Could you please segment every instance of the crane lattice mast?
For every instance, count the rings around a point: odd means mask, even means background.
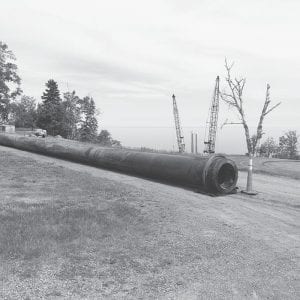
[[[210,113],[209,128],[207,140],[204,142],[205,146],[204,153],[215,153],[215,145],[217,130],[218,115],[219,109],[219,98],[220,94],[219,89],[219,76],[217,76],[213,95],[212,103],[210,109]]]
[[[174,93],[172,97],[173,99],[173,111],[175,124],[177,141],[178,147],[179,152],[182,153],[185,151],[184,136],[183,138],[179,117],[178,109]]]

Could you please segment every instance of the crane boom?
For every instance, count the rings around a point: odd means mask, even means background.
[[[204,142],[205,146],[204,153],[215,153],[215,145],[217,130],[218,115],[219,109],[219,93],[220,95],[219,88],[219,76],[217,76],[214,90],[213,97],[210,109],[210,110],[209,130],[207,140]]]
[[[185,150],[184,138],[182,134],[182,130],[181,128],[179,116],[178,109],[175,96],[174,93],[172,97],[173,99],[173,111],[175,124],[176,134],[177,139],[178,149],[180,153],[183,153]]]

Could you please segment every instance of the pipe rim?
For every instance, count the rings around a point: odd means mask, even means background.
[[[224,155],[217,154],[210,157],[204,169],[203,175],[203,179],[205,184],[211,192],[216,192],[220,194],[227,194],[232,192],[236,188],[236,184],[238,179],[238,170],[236,165],[234,161],[225,157]]]

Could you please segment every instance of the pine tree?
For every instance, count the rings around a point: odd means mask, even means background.
[[[84,97],[81,101],[81,109],[82,117],[81,126],[79,130],[79,138],[81,141],[90,142],[95,142],[96,140],[97,135],[98,123],[96,117],[96,112],[97,114],[95,103],[93,99],[93,98],[86,96],[88,97]]]
[[[51,79],[46,84],[46,89],[42,96],[43,102],[38,107],[38,111],[37,126],[43,129],[46,129],[49,134],[54,136],[60,134],[62,130],[62,124],[63,114],[62,101],[60,97],[60,94],[57,83]]]

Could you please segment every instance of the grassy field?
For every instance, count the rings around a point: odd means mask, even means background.
[[[280,159],[273,158],[255,157],[253,160],[253,169],[255,173],[270,174],[268,175],[281,176],[288,177],[296,179],[300,179],[300,160],[296,160]],[[248,161],[248,157],[243,155],[231,155],[230,158],[235,161],[240,171],[247,171]]]
[[[170,252],[173,242],[173,235],[168,236],[166,232],[174,230],[168,221],[169,217],[149,194],[138,190],[133,190],[127,185],[103,179],[99,180],[90,175],[54,166],[50,163],[42,164],[30,159],[14,156],[8,152],[0,156],[1,169],[6,171],[0,173],[1,206],[0,223],[0,240],[1,280],[6,283],[0,293],[0,298],[25,299],[61,297],[74,299],[87,297],[96,299],[110,297],[118,299],[128,296],[135,298],[153,297],[157,294],[167,292],[183,284],[180,274],[165,276],[173,262]],[[181,249],[185,260],[197,259],[186,255],[189,249]],[[165,222],[166,229],[161,228],[161,222]]]
[[[7,281],[5,287],[14,286],[16,281],[20,287],[19,292],[14,289],[8,291],[0,290],[0,296],[3,300],[8,294],[12,299],[29,297],[32,293],[30,285],[41,285],[41,291],[35,291],[37,297],[53,296],[64,297],[72,296],[80,297],[90,292],[91,288],[100,295],[104,296],[112,293],[121,296],[129,292],[134,293],[131,278],[145,272],[145,267],[138,260],[146,261],[152,250],[150,246],[143,251],[143,257],[135,254],[141,250],[136,247],[136,238],[141,235],[146,236],[154,232],[149,232],[149,227],[156,228],[161,216],[159,212],[151,214],[151,218],[142,212],[143,205],[138,192],[132,192],[123,185],[121,191],[117,185],[104,180],[100,182],[91,176],[83,176],[72,171],[51,166],[51,164],[42,165],[34,161],[15,157],[8,153],[0,158],[1,170],[7,170],[1,173],[1,202],[0,231],[1,279]],[[161,253],[160,259],[148,267],[160,269],[167,262],[166,253]],[[40,280],[41,276],[47,283],[46,287]],[[20,289],[23,294],[19,295]],[[71,286],[70,290],[66,287]]]
[[[296,236],[298,203],[294,195],[298,193],[294,181],[280,180],[275,186],[285,186],[287,193],[283,195],[280,190],[276,195],[271,183],[271,193],[261,192],[257,199],[251,200],[240,195],[213,198],[182,189],[64,161],[57,163],[55,159],[7,148],[0,153],[0,278],[2,285],[0,299],[202,299],[247,299],[264,298],[297,299],[296,251],[298,243]],[[262,177],[263,186],[256,183],[256,187],[262,190],[267,179]]]

